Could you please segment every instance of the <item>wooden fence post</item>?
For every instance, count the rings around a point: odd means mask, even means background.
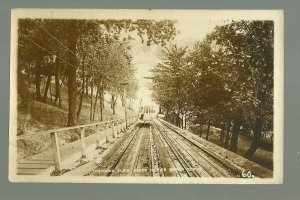
[[[116,124],[116,132],[118,136],[119,133],[119,121],[117,119]]]
[[[112,123],[112,137],[115,138],[114,131],[114,120]]]
[[[108,137],[109,125],[110,124],[106,123],[106,143],[110,142],[109,141]]]
[[[122,131],[121,124],[122,126],[122,120],[119,120],[119,133],[123,132]]]
[[[85,129],[83,126],[81,129],[81,142],[82,154],[82,158],[86,158],[86,154],[85,143]]]
[[[96,147],[97,149],[100,148],[100,126],[98,125],[96,125]]]
[[[54,132],[50,133],[51,140],[53,153],[53,154],[55,166],[55,170],[61,171],[62,170],[61,167],[61,162],[60,158],[59,145],[57,136],[57,132]]]

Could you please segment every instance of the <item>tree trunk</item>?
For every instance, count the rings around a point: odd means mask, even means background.
[[[37,101],[41,101],[42,97],[41,96],[40,88],[41,80],[41,64],[39,61],[36,65],[35,70],[35,78],[36,94],[36,99]]]
[[[93,122],[95,119],[96,107],[98,98],[99,90],[98,86],[97,88],[96,95],[94,105],[93,118]]]
[[[100,106],[100,121],[103,121],[103,109],[101,105]]]
[[[76,77],[76,68],[77,64],[76,57],[70,52],[68,52],[68,57],[69,63],[73,65],[74,66],[68,65],[67,75],[68,79],[68,107],[68,126],[72,126],[76,125],[77,121],[77,114],[76,110],[77,104],[77,98]],[[76,53],[77,31],[76,33],[77,27],[77,22],[74,20],[70,20],[68,30],[69,30],[68,41],[68,48],[74,53]]]
[[[180,110],[179,108],[176,114],[175,125],[180,128],[180,120],[181,122],[180,117]]]
[[[51,75],[48,75],[45,88],[43,101],[46,102],[48,92],[50,85]]]
[[[223,147],[227,149],[229,140],[230,138],[230,132],[231,124],[231,120],[229,120],[228,123],[226,132],[225,137],[225,139]]]
[[[100,96],[99,101],[100,115],[100,121],[103,121],[103,108],[102,104],[104,103],[102,97],[103,93],[101,89],[100,93],[99,98]]]
[[[89,80],[90,79],[86,78],[85,85],[85,93],[88,97],[88,90]]]
[[[85,84],[86,80],[85,75],[85,67],[84,63],[85,59],[85,55],[84,53],[81,64],[82,66],[82,84],[81,89],[80,100],[77,112],[77,120],[78,120],[80,115],[82,106],[83,98],[85,90]],[[80,42],[82,42],[81,39]],[[82,43],[81,44],[82,46]]]
[[[259,141],[261,137],[262,121],[260,117],[257,117],[256,120],[255,124],[254,133],[253,141],[250,147],[247,151],[245,155],[246,158],[249,159],[253,156],[257,149],[259,145]]]
[[[210,121],[209,119],[208,124],[206,136],[206,140],[208,141],[210,129],[211,123],[210,125]]]
[[[184,119],[184,128],[186,131],[187,126],[186,128],[187,123],[187,119],[186,114],[185,112]]]
[[[234,120],[234,122],[232,130],[232,134],[231,138],[230,149],[232,152],[236,152],[237,151],[237,147],[239,132],[241,124],[241,120],[238,118]]]
[[[52,103],[52,95],[53,97],[51,84],[50,82],[49,92],[50,94],[50,103]]]
[[[224,131],[225,133],[224,128],[224,124],[222,121],[221,125],[221,129],[219,141],[222,143],[222,142],[224,139]]]
[[[112,95],[112,103],[113,115],[115,115],[115,107],[117,99],[118,98],[114,95]]]
[[[92,73],[91,86],[91,92],[90,107],[90,121],[92,121],[92,117],[93,107],[93,98],[94,86],[93,75]]]
[[[18,134],[18,135],[23,133],[27,131],[26,130],[27,122],[30,120],[31,116],[31,105],[32,101],[30,93],[28,89],[28,87],[24,79],[19,65],[18,69],[17,84],[17,91],[20,96],[22,103],[25,109],[26,118],[23,124],[22,125],[21,132],[16,133]]]
[[[77,112],[77,120],[78,120],[80,115],[82,106],[83,98],[84,94],[85,86],[84,76],[83,75],[82,89],[81,88],[80,100]]]
[[[63,85],[67,85],[65,80],[66,78],[66,74],[65,77],[64,75],[60,84],[60,89]]]
[[[81,113],[83,98],[84,92],[84,88],[81,92],[80,97],[78,108],[77,113],[77,121],[79,118]]]
[[[113,94],[111,97],[111,109],[113,109],[114,96]]]
[[[100,114],[100,120],[103,121],[103,116],[104,102],[104,93],[102,85],[100,84],[99,99]]]
[[[132,99],[130,98],[129,97],[129,101],[128,105],[129,109],[131,109],[131,105],[132,101],[131,103]]]
[[[58,100],[58,105],[60,109],[61,107],[61,99],[60,84],[59,82],[60,78],[60,66],[58,62],[56,65],[55,81],[55,100],[54,102],[55,106]]]

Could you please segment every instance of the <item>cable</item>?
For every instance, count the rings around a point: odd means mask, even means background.
[[[77,67],[72,64],[68,62],[62,58],[51,52],[45,48],[41,46],[33,41],[25,37],[22,37],[32,43],[43,50],[54,56],[55,56],[67,64],[68,64],[76,69]]]
[[[80,59],[81,58],[77,58],[79,57],[71,50],[62,43],[54,36],[48,32],[45,28],[43,28],[41,29],[45,32],[51,37],[55,40],[66,49],[73,54],[76,58]]]
[[[75,57],[76,58],[79,60],[80,63],[82,61],[81,58],[77,57],[79,56],[75,54],[77,53],[75,53],[67,47],[54,36],[48,32],[45,28],[43,28],[41,29],[45,32],[56,41],[68,51],[72,53]],[[91,66],[89,67],[93,68],[96,66],[92,65],[91,65],[87,63],[87,66]]]
[[[51,34],[44,28],[41,29],[45,32],[52,38],[62,46],[68,51],[72,53],[75,57],[76,58],[81,62],[81,59],[79,58],[78,57],[75,53],[59,41],[56,37]],[[29,39],[24,37],[24,38],[37,46],[47,52],[50,53],[50,54],[55,56],[63,61],[68,64],[74,67],[74,68],[78,68],[76,67],[60,57],[55,54],[51,52],[45,48],[41,46]],[[105,76],[103,72],[102,73],[104,76],[101,77],[107,80],[113,84],[114,85],[118,85],[114,83],[116,82],[112,80],[106,76]],[[91,66],[89,67],[94,68],[96,67],[93,65],[91,65],[87,63],[87,66]],[[50,42],[46,39],[43,39],[46,41],[52,45],[54,44]],[[42,35],[41,33],[40,35]],[[51,47],[52,49],[52,46]]]
[[[48,32],[45,28],[42,28],[43,31],[47,33],[47,34],[61,45],[67,50],[73,54],[77,59],[79,59],[80,63],[81,61],[81,59],[79,58],[78,57],[74,52],[67,47],[54,36]],[[105,76],[103,78],[108,80],[112,83],[114,83],[112,80]],[[91,65],[87,63],[87,67],[88,66],[92,68],[96,68],[95,67],[94,65]]]
[[[42,38],[35,37],[38,39],[43,42],[44,41],[48,42],[45,44],[49,46],[48,47],[52,49],[53,52],[58,51],[58,53],[66,54],[64,53],[66,52],[62,49],[61,48],[59,45],[58,47],[59,43],[58,45],[49,41],[48,38],[50,37],[47,37],[40,32],[38,32],[38,35]],[[76,57],[72,57],[76,59],[78,58]],[[52,47],[54,46],[55,48]]]
[[[49,54],[50,51],[50,54],[57,56],[58,56],[65,59],[67,61],[68,61],[65,55],[64,50],[56,48],[55,46],[51,45],[51,42],[49,45],[49,42],[44,40],[42,37],[38,36],[39,37],[35,37],[31,38],[32,41],[36,43],[35,46],[38,46],[36,44],[40,45],[39,46],[43,48],[43,50],[46,49]]]

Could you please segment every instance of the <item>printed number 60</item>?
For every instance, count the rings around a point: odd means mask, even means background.
[[[245,178],[254,178],[254,174],[253,176],[251,172],[249,169],[246,173],[246,170],[243,170],[242,173],[242,177]]]

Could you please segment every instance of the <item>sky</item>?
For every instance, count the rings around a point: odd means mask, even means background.
[[[158,63],[161,62],[160,54],[162,47],[155,45],[148,47],[144,44],[141,44],[140,39],[136,39],[132,43],[132,49],[133,63],[137,70],[136,76],[139,83],[139,89],[137,92],[137,98],[135,102],[135,106],[138,107],[141,97],[142,99],[142,105],[152,105],[158,108],[158,105],[152,100],[151,95],[152,92],[149,87],[151,80],[142,77],[151,77],[152,75],[149,70]],[[177,34],[175,38],[172,42],[172,44],[175,44],[181,47],[187,46],[192,47],[195,42],[203,40],[208,33],[212,32],[214,28],[218,25],[224,24],[224,22],[220,20],[211,21],[206,19],[202,20],[188,19],[190,20],[178,20],[175,24]]]

